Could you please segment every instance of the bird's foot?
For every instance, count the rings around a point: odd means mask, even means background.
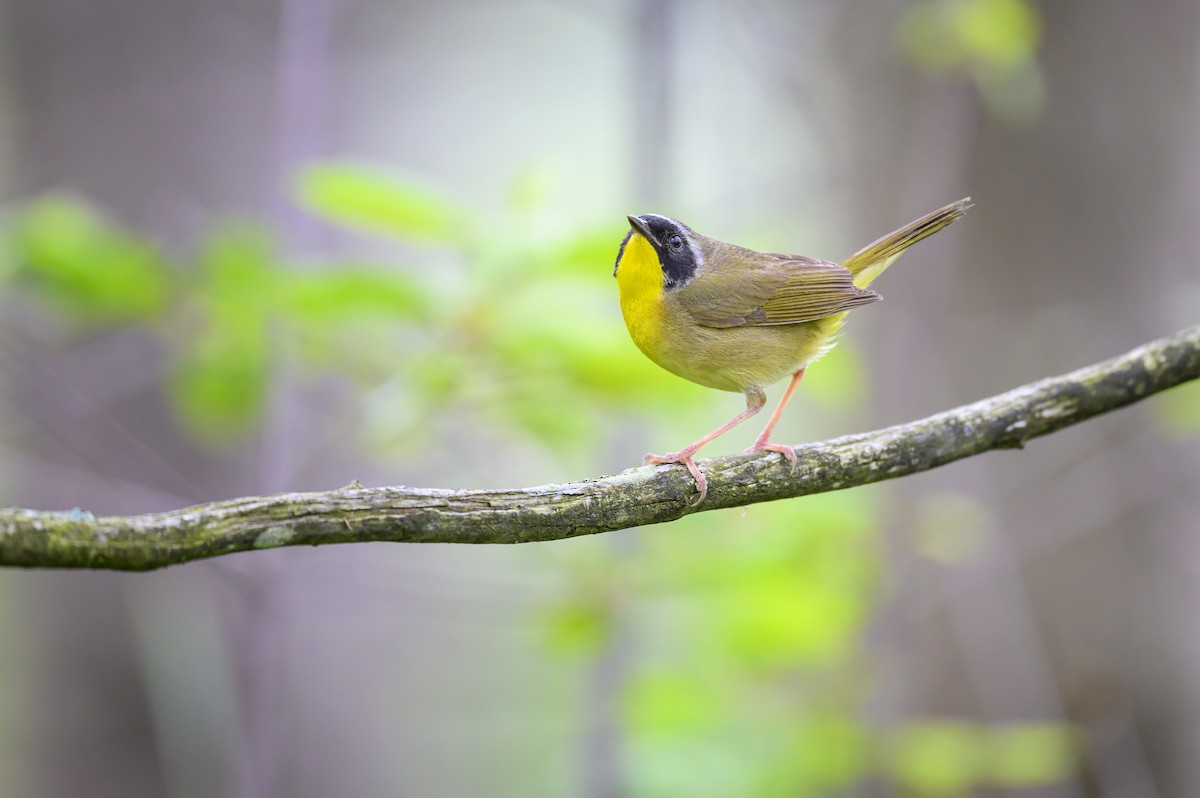
[[[664,455],[648,454],[643,458],[643,465],[681,464],[686,467],[695,480],[699,495],[696,501],[690,506],[697,507],[706,499],[708,483],[705,477],[696,464],[693,458],[695,450],[690,448]]]
[[[776,452],[782,455],[790,464],[790,472],[792,476],[796,473],[798,466],[797,456],[793,447],[783,444],[775,444],[764,441],[756,441],[754,445],[745,450],[746,453],[751,453],[759,451],[765,451]]]

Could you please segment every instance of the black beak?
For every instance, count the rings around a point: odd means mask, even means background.
[[[653,245],[657,247],[659,243],[647,223],[639,216],[626,216],[631,226],[631,227],[645,238]]]

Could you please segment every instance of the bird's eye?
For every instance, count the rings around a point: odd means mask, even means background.
[[[669,237],[668,242],[669,246],[674,250],[681,250],[683,247],[683,238],[677,234]]]

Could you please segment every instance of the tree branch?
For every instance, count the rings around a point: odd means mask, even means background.
[[[702,463],[711,485],[706,503],[693,509],[696,487],[685,469],[677,466],[640,467],[599,479],[521,489],[459,490],[352,486],[335,491],[241,498],[157,514],[96,518],[85,511],[51,512],[0,508],[0,566],[88,568],[140,571],[236,552],[290,545],[315,545],[368,541],[506,543],[555,540],[674,520],[687,514],[830,491],[916,473],[996,448],[1010,448],[1200,377],[1200,325],[1136,348],[1122,356],[910,423],[797,447],[799,467],[794,477],[774,453],[713,458]]]

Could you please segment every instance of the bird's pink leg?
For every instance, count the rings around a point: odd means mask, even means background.
[[[797,458],[793,447],[781,444],[773,444],[768,442],[771,433],[805,373],[805,369],[801,368],[794,373],[779,403],[753,445],[746,450],[747,452],[762,451],[771,451],[779,453],[785,457],[791,464],[791,471],[794,475],[797,468]]]
[[[703,502],[707,494],[707,481],[693,459],[696,452],[713,440],[760,411],[765,404],[765,394],[754,385],[746,391],[747,405],[746,409],[721,426],[697,440],[680,451],[663,455],[647,454],[643,460],[643,464],[681,464],[685,466],[696,481],[700,496],[692,506],[697,506]]]

